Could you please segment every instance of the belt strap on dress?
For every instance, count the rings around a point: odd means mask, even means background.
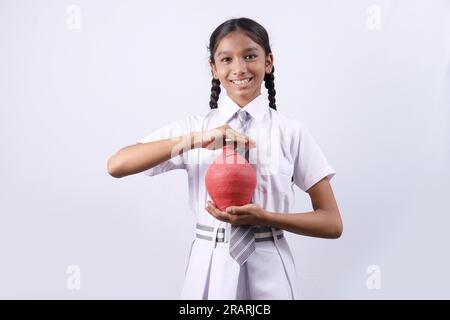
[[[274,241],[272,230],[272,228],[268,227],[261,227],[253,226],[255,238],[255,242],[268,241]],[[214,237],[214,227],[197,223],[196,226],[196,237],[204,240],[213,241]],[[225,238],[225,228],[222,227],[217,229],[216,242],[227,242],[230,240]],[[275,228],[275,234],[278,240],[284,237],[283,230]]]

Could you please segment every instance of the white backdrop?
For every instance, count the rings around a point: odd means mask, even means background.
[[[207,1],[62,1],[0,0],[0,298],[122,299],[177,299],[181,290],[189,241],[193,235],[194,218],[188,211],[186,172],[174,171],[151,178],[140,173],[117,180],[107,174],[106,161],[112,154],[173,120],[192,114],[205,114],[209,109],[210,79],[206,48],[211,32],[226,19],[244,16],[257,20],[268,30],[275,59],[275,80],[278,111],[303,121],[309,128],[337,173],[331,182],[344,222],[344,234],[336,241],[288,234],[300,278],[301,296],[305,299],[345,299],[450,298],[450,258],[448,254],[450,215],[449,205],[450,173],[450,1],[364,1],[228,1],[220,5]],[[295,213],[312,210],[308,195],[297,188]]]

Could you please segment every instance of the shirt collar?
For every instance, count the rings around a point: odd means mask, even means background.
[[[268,99],[265,99],[261,93],[259,95],[242,108],[242,109],[246,110],[255,121],[260,121],[269,110],[269,106]],[[226,94],[223,99],[219,101],[218,105],[219,113],[218,115],[222,123],[228,122],[230,119],[241,107],[235,102]]]

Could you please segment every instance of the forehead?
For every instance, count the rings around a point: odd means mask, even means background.
[[[249,37],[245,33],[236,31],[229,34],[222,39],[219,44],[216,50],[216,56],[224,54],[240,53],[245,52],[252,52],[263,51],[263,48],[255,42]]]

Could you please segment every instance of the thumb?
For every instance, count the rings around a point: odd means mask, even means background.
[[[232,206],[231,207],[227,207],[226,210],[227,213],[235,213],[236,211],[236,207]]]
[[[233,206],[226,208],[226,212],[231,214],[235,214],[246,213],[247,211],[247,205],[243,205],[245,206]]]

